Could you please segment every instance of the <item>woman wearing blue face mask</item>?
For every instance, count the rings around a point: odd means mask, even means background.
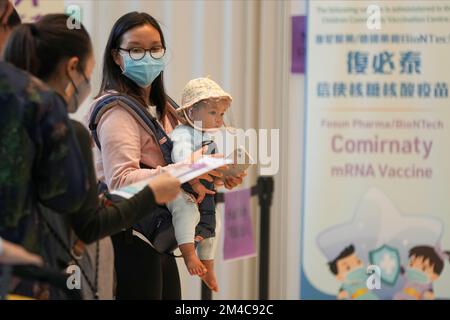
[[[40,206],[41,215],[46,219],[39,219],[44,224],[40,229],[49,231],[44,235],[49,241],[45,243],[48,255],[44,256],[45,262],[59,268],[68,264],[78,263],[82,269],[81,286],[84,298],[112,298],[112,260],[109,268],[101,262],[112,255],[112,247],[106,243],[111,240],[106,237],[132,225],[144,217],[150,214],[157,204],[172,200],[179,192],[179,181],[168,175],[162,175],[156,178],[146,187],[132,198],[109,207],[103,206],[99,200],[89,132],[78,122],[72,120],[71,124],[79,144],[73,147],[79,149],[83,158],[86,172],[72,171],[57,171],[62,178],[54,183],[56,187],[45,192],[57,194],[65,191],[63,176],[77,176],[87,173],[86,196],[78,207],[69,212],[56,212],[66,214],[62,217],[45,206]],[[39,22],[32,24],[25,24],[15,29],[6,45],[4,56],[5,60],[43,80],[56,92],[59,103],[66,105],[69,112],[74,112],[90,93],[90,78],[95,65],[90,37],[84,27],[77,29],[66,28],[69,17],[63,14],[51,14],[43,17]],[[58,132],[52,133],[55,140],[58,134],[63,134],[69,128],[63,127],[61,122]],[[104,246],[98,244],[86,245],[103,238]],[[104,280],[107,268],[111,276],[110,281]],[[41,128],[44,132],[49,128]],[[91,259],[95,262],[90,264]]]
[[[160,147],[168,138],[159,140],[130,112],[126,101],[108,100],[111,95],[125,96],[133,101],[151,117],[155,119],[158,127],[169,134],[179,122],[173,108],[167,103],[163,82],[163,71],[166,64],[166,43],[161,29],[157,21],[151,16],[145,13],[131,12],[118,19],[113,27],[105,49],[102,85],[97,99],[92,106],[87,118],[91,116],[98,106],[106,103],[102,110],[107,110],[101,116],[95,128],[91,126],[96,143],[97,174],[109,189],[116,189],[144,179],[159,171],[169,163],[164,157]],[[117,299],[181,299],[181,293],[179,276],[177,266],[173,256],[157,253],[147,235],[138,228],[132,228],[113,237],[117,280]],[[213,181],[211,175],[220,176],[219,172],[210,172],[206,179]],[[235,179],[234,186],[241,183],[243,179]]]

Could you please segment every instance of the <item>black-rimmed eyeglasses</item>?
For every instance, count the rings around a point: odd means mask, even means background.
[[[151,57],[155,59],[161,59],[165,54],[165,49],[162,47],[155,47],[150,49],[146,49],[138,47],[134,47],[136,48],[127,49],[123,48],[119,48],[119,50],[128,52],[129,55],[131,59],[137,61],[143,59],[147,51],[148,52],[149,52]]]

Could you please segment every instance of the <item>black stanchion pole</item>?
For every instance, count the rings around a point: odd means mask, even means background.
[[[201,283],[201,300],[212,300],[212,291],[202,280]]]
[[[258,181],[260,214],[260,238],[259,261],[259,300],[268,300],[269,284],[269,255],[270,233],[270,209],[272,200],[274,185],[273,177],[269,176],[264,177],[259,177]]]

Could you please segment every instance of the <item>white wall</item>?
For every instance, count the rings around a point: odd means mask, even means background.
[[[299,299],[300,293],[300,224],[302,185],[301,179],[302,169],[304,125],[304,82],[305,78],[303,74],[291,74],[290,69],[292,29],[291,15],[306,15],[305,1],[289,1],[284,13],[284,18],[287,25],[283,33],[285,37],[284,46],[287,50],[284,62],[282,66],[286,77],[284,85],[285,89],[283,93],[285,99],[278,125],[281,130],[281,169],[276,181],[275,195],[273,211],[278,215],[272,225],[271,234],[277,238],[272,241],[271,252],[274,252],[271,261],[271,283],[270,297],[274,299]]]

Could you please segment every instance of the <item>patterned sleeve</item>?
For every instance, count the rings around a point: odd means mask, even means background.
[[[57,212],[63,213],[77,210],[81,205],[86,195],[87,183],[85,168],[76,138],[70,125],[64,100],[36,78],[31,77],[26,73],[6,63],[0,62],[0,208],[0,233],[4,239],[17,241],[21,241],[28,225],[28,218],[34,210],[37,200]]]
[[[69,123],[66,107],[65,103],[61,97],[52,92],[48,91],[46,92],[41,92],[39,102],[42,106],[43,112],[37,115],[37,125],[35,135],[37,150],[37,164],[34,168],[33,173],[38,197],[45,205],[58,212],[63,213],[73,212],[79,209],[85,199],[89,185],[85,165],[73,129]]]

